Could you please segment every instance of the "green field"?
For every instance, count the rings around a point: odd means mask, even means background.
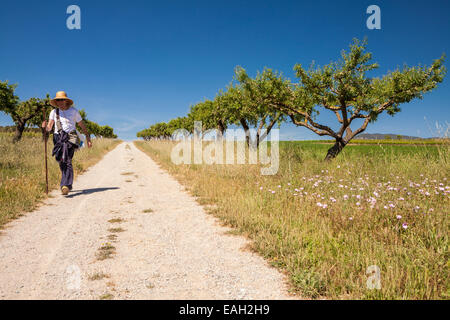
[[[447,138],[440,139],[352,139],[349,143],[349,145],[362,144],[367,144],[372,145],[376,144],[389,145],[393,144],[394,145],[450,145],[450,140]],[[299,142],[322,143],[333,143],[334,145],[334,140],[310,140],[308,141],[296,141]]]
[[[366,144],[367,140],[359,140],[364,142],[364,144],[360,143],[352,144],[346,146],[338,157],[349,159],[353,159],[354,157],[365,156],[373,157],[375,161],[381,158],[388,160],[392,160],[394,156],[401,155],[428,159],[445,158],[448,154],[450,144],[415,145],[410,143],[403,143],[399,145],[393,144],[389,144],[382,142],[385,140],[373,140],[373,143]],[[325,143],[322,141],[280,141],[280,150],[283,152],[287,152],[297,154],[302,153],[308,158],[321,159],[325,157],[327,150],[331,147],[333,143]],[[369,161],[372,159],[366,159]]]

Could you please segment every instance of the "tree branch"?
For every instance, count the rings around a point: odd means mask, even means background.
[[[289,115],[289,116],[294,124],[299,126],[303,126],[311,130],[317,134],[321,136],[327,135],[330,136],[329,132],[322,130],[322,131],[315,128],[309,125],[306,121],[304,122],[300,122],[296,120],[295,119],[293,115]]]
[[[354,138],[357,135],[365,130],[370,120],[370,119],[369,115],[365,120],[362,126],[351,134],[348,138],[347,136],[345,140],[347,142]]]
[[[262,136],[259,137],[259,141],[261,141],[265,139],[275,124],[281,116],[283,114],[279,113],[277,117],[273,118],[269,125],[268,126]]]
[[[343,121],[338,112],[339,111],[334,111],[335,114],[337,118],[339,123],[343,124]]]

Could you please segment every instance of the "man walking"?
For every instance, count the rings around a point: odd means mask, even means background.
[[[58,161],[62,175],[60,184],[61,190],[63,195],[67,195],[70,189],[72,191],[73,176],[72,157],[73,159],[74,152],[79,146],[69,141],[70,137],[76,135],[76,122],[81,127],[86,137],[88,147],[92,148],[92,143],[90,139],[89,134],[86,128],[79,112],[73,105],[73,100],[69,99],[64,91],[58,91],[54,99],[50,100],[50,104],[56,108],[50,112],[48,126],[45,120],[43,121],[42,126],[48,132],[52,130],[54,124],[56,123],[53,138],[54,147],[51,155]]]

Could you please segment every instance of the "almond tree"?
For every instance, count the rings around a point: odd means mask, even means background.
[[[193,122],[192,125],[187,117],[178,117],[176,118],[171,120],[167,123],[168,129],[167,127],[168,133],[169,133],[171,138],[175,138],[173,135],[175,131],[180,129],[184,129],[191,133],[193,132]]]
[[[369,123],[376,121],[379,115],[384,112],[392,116],[401,111],[400,104],[409,102],[415,98],[422,98],[424,93],[431,91],[443,80],[446,70],[443,64],[445,55],[435,61],[429,66],[404,67],[391,72],[380,78],[375,78],[368,77],[367,73],[379,67],[377,63],[371,63],[372,53],[366,52],[367,40],[361,41],[354,39],[348,52],[342,51],[342,59],[337,62],[333,62],[325,66],[316,68],[313,63],[307,71],[299,64],[295,65],[294,69],[300,82],[280,88],[280,92],[265,95],[271,107],[286,114],[294,124],[308,128],[320,136],[330,136],[335,139],[335,143],[328,151],[325,159],[330,160],[337,156],[352,139],[366,129]],[[329,126],[317,122],[316,117],[319,113],[319,108],[329,110],[334,113],[339,124],[339,130],[335,131]],[[255,96],[262,93],[251,88],[251,80],[244,72],[239,76],[242,83],[255,92]],[[362,126],[353,131],[350,126],[357,118],[363,120]]]
[[[144,129],[136,133],[136,135],[139,139],[141,137],[146,141],[150,140],[150,130],[148,129]]]
[[[170,133],[168,124],[164,122],[160,122],[152,125],[148,128],[140,131],[137,133],[137,137],[141,137],[145,140],[147,141],[153,139],[163,140],[172,138],[171,137],[171,133]]]
[[[202,121],[202,130],[204,134],[209,130],[216,129],[218,130],[220,135],[223,136],[225,132],[229,125],[234,122],[233,114],[232,110],[230,110],[226,95],[223,90],[219,90],[219,92],[216,96],[214,100],[207,100],[192,107],[188,115],[189,126],[191,130],[189,131],[192,132],[193,130],[193,121]]]
[[[10,115],[16,126],[16,128],[13,139],[13,143],[18,142],[22,137],[23,132],[27,126],[36,125],[40,125],[42,122],[42,112],[45,108],[46,114],[51,110],[50,101],[50,97],[47,93],[46,99],[31,98],[26,101],[19,102],[19,98],[13,94],[17,85],[8,85],[8,82],[0,82],[0,110]]]
[[[15,88],[18,86],[15,84],[11,84],[13,85],[8,84],[8,81],[0,81],[0,111],[10,114],[14,109],[18,103],[19,102],[19,98],[14,94]]]
[[[40,113],[36,113],[32,118],[27,121],[26,127],[38,127],[42,134],[42,140],[47,139],[50,133],[46,131],[46,129],[41,126],[43,119],[43,112],[41,111]],[[45,120],[48,120],[49,113],[50,113],[53,107],[50,104],[50,98],[49,94],[47,94],[45,99],[43,99],[42,104],[44,105],[41,107],[45,109]]]
[[[26,101],[20,102],[18,97],[13,93],[17,85],[9,85],[7,81],[2,83],[0,80],[0,110],[10,115],[16,126],[15,133],[13,137],[13,144],[21,140],[23,132],[27,126],[35,124],[42,120],[43,109],[51,110],[49,103],[49,94],[45,99],[31,98]]]
[[[265,68],[261,74],[259,71],[254,79],[250,78],[242,67],[239,66],[235,68],[235,78],[241,85],[234,87],[230,87],[229,94],[234,102],[239,115],[237,116],[246,133],[247,143],[250,139],[249,125],[255,126],[256,131],[255,144],[257,148],[260,142],[266,138],[275,124],[281,125],[285,120],[286,115],[283,112],[272,107],[273,99],[281,99],[283,102],[285,97],[290,95],[290,81],[284,78],[282,74],[277,72],[273,72],[271,69]]]
[[[214,111],[215,107],[216,107],[213,101],[209,100],[204,101],[199,103],[195,105],[191,106],[190,111],[187,116],[189,125],[194,130],[194,121],[201,121],[202,125],[202,135],[204,136],[208,130],[215,129],[218,125],[218,120],[216,119],[216,115]]]
[[[226,94],[221,88],[213,101],[212,112],[211,110],[211,115],[216,123],[217,129],[221,137],[223,137],[229,125],[233,123],[233,115],[229,112],[231,111],[228,107],[227,101]]]

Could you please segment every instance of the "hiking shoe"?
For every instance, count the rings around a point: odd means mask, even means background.
[[[61,189],[63,195],[67,195],[69,192],[69,188],[67,186],[63,186]]]

